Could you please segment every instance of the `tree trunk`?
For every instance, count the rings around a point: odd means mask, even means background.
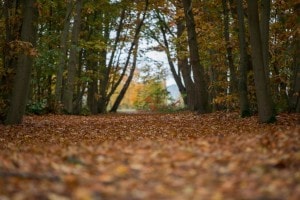
[[[268,81],[266,80],[263,55],[263,50],[261,41],[261,35],[259,23],[258,5],[257,0],[247,0],[248,4],[248,9],[250,38],[251,50],[253,62],[253,66],[255,85],[257,100],[259,120],[264,123],[270,123],[276,121],[275,115],[274,113],[272,99],[269,88]]]
[[[57,105],[55,106],[59,106],[60,103],[61,105],[62,97],[62,89],[63,77],[63,73],[66,62],[65,60],[67,55],[67,43],[68,35],[70,27],[70,19],[71,13],[73,6],[73,2],[70,0],[67,7],[66,15],[64,21],[64,27],[61,35],[60,42],[60,53],[59,60],[57,68],[56,79],[55,93],[56,103]]]
[[[17,60],[16,56],[11,56],[11,52],[12,54],[16,50],[12,49],[10,43],[21,39],[18,37],[20,36],[22,21],[20,20],[11,20],[14,19],[20,19],[19,13],[17,12],[20,6],[20,2],[9,0],[5,0],[3,7],[3,12],[5,23],[5,44],[2,48],[2,61],[4,70],[3,75],[0,79],[0,99],[1,103],[0,108],[0,122],[4,122],[8,114],[9,102],[12,90],[12,86],[14,74],[10,72],[14,72],[17,65]]]
[[[188,109],[194,111],[196,107],[195,106],[196,99],[195,98],[195,86],[193,81],[191,77],[191,68],[188,62],[188,60],[186,56],[182,55],[182,51],[187,51],[187,42],[185,38],[183,44],[177,43],[176,47],[178,63],[178,67],[181,72],[182,72],[182,76],[186,90],[186,93],[184,98],[186,98],[187,105]],[[176,24],[177,24],[177,39],[179,39],[182,37],[185,28],[183,20],[178,20]]]
[[[128,53],[124,66],[123,70],[119,78],[116,82],[112,87],[111,91],[110,92],[107,96],[107,99],[110,99],[113,94],[116,90],[119,85],[123,79],[126,73],[127,69],[128,68],[131,57],[132,51],[133,53],[134,48],[137,43],[141,29],[143,25],[144,21],[146,17],[147,9],[148,11],[149,2],[150,1],[146,0],[144,9],[142,19],[138,20],[139,22],[136,27],[134,35],[133,40],[128,51]],[[140,13],[138,13],[137,16],[138,16],[137,19],[139,19]]]
[[[300,113],[300,56],[299,58],[300,52],[300,41],[299,32],[297,32],[294,37],[294,43],[293,66],[293,75],[294,73],[293,80],[293,87],[291,93],[291,97],[292,111],[294,111],[298,113]],[[300,16],[300,3],[295,3],[294,6],[295,14],[298,16]]]
[[[95,77],[97,76],[93,74],[90,81],[88,83],[87,105],[91,114],[97,114],[98,112],[98,101],[97,101],[99,97],[98,96],[98,86],[97,81],[98,83],[98,77]],[[97,71],[95,66],[97,66],[97,63],[93,61],[87,61],[87,64],[88,70],[92,70],[95,74]]]
[[[71,42],[70,55],[70,59],[68,65],[68,71],[66,83],[63,98],[63,102],[65,111],[70,114],[73,113],[73,97],[75,80],[76,70],[78,67],[78,49],[77,51],[78,45],[79,36],[81,25],[81,15],[83,4],[83,0],[77,0],[76,5],[76,10],[74,18],[74,22],[73,25]]]
[[[195,83],[196,94],[197,102],[196,108],[199,113],[207,113],[209,110],[207,85],[205,80],[204,69],[200,62],[199,53],[196,30],[195,31],[195,26],[194,17],[192,9],[191,0],[182,0],[183,5],[185,14],[186,25],[188,34],[188,39],[190,58],[190,63],[192,67]]]
[[[105,49],[100,52],[100,71],[103,76],[100,79],[100,89],[99,87],[100,97],[98,103],[98,112],[101,113],[105,113],[107,108],[108,100],[107,94],[109,82],[110,72],[111,74],[111,69],[110,64],[107,68],[106,64],[107,50]],[[109,38],[109,24],[106,20],[104,27],[101,27],[101,32],[104,32],[103,37],[106,44],[106,46],[107,46]]]
[[[164,28],[164,27],[161,26],[161,31],[163,35],[164,44],[165,48],[165,53],[166,51],[167,58],[171,72],[178,88],[180,93],[184,100],[184,103],[187,104],[186,99],[185,97],[184,97],[186,93],[186,89],[182,82],[180,74],[181,73],[177,73],[176,71],[174,63],[172,60],[169,46],[168,41],[166,36],[166,32]],[[178,71],[180,72],[180,70]]]
[[[117,112],[117,110],[120,104],[126,93],[127,89],[128,89],[133,78],[136,66],[138,53],[138,39],[136,42],[135,48],[133,54],[133,60],[132,67],[130,71],[130,73],[124,85],[116,99],[111,109],[110,108],[110,112]]]
[[[265,72],[267,80],[268,82],[269,78],[269,55],[269,36],[270,18],[271,0],[261,0],[261,9],[262,7],[261,13],[260,28],[262,47],[263,57]]]
[[[74,91],[76,91],[75,96],[74,94],[73,107],[73,114],[77,114],[77,115],[81,113],[82,107],[82,101],[85,89],[86,89],[86,83],[81,81],[77,81],[77,83]],[[81,49],[79,54],[78,65],[77,73],[76,77],[81,78],[83,69],[83,54],[84,50],[82,49]]]
[[[238,27],[239,33],[238,31],[239,43],[239,53],[240,57],[239,72],[240,76],[239,77],[238,85],[239,93],[240,113],[241,117],[246,117],[251,115],[250,112],[249,102],[248,95],[247,80],[248,62],[249,64],[247,50],[246,37],[245,30],[244,13],[243,4],[242,6],[243,1],[241,0],[236,0],[237,6],[238,23]]]
[[[16,74],[14,78],[13,84],[13,88],[11,98],[10,105],[7,117],[5,123],[8,124],[17,124],[22,122],[22,119],[25,112],[29,89],[30,84],[31,70],[33,62],[33,56],[24,53],[18,56],[18,60],[16,70]],[[34,47],[36,43],[37,21],[38,13],[37,14],[36,1],[34,0],[24,0],[22,5],[23,9],[23,16],[21,34],[21,38],[22,42],[26,42],[30,43],[31,48],[35,48]]]
[[[228,67],[230,72],[230,92],[231,94],[237,92],[237,81],[236,72],[233,59],[232,46],[230,42],[229,20],[229,11],[228,7],[227,0],[222,0],[223,11],[224,19],[224,39],[225,37],[227,55],[226,55]]]
[[[164,44],[162,44],[160,45],[164,48],[167,58],[170,69],[176,84],[183,99],[185,105],[187,105],[186,90],[181,78],[181,71],[178,67],[178,72],[176,72],[175,64],[174,63],[172,59],[170,50],[169,43],[167,39],[167,31],[172,34],[173,37],[175,35],[172,33],[165,20],[161,17],[159,12],[156,13],[158,19],[159,19],[160,24],[160,28],[163,38]],[[159,43],[161,43],[159,39],[157,38],[153,38]]]

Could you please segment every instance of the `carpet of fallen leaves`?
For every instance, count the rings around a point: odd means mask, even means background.
[[[36,116],[26,116],[22,125],[6,126],[0,125],[0,200],[11,199],[16,200],[33,199],[65,200],[70,199],[87,200],[120,199],[170,199],[174,200],[195,199],[213,200],[232,199],[261,200],[300,200],[300,137],[299,114],[279,114],[276,124],[259,124],[256,117],[241,119],[237,113],[218,113],[202,115],[186,112],[173,114],[112,114],[96,116],[68,116],[58,115]]]

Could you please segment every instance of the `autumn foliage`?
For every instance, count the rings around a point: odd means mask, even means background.
[[[213,114],[196,115],[189,112],[176,114],[113,114],[97,116],[66,116],[62,115],[34,116],[26,116],[22,125],[0,126],[0,199],[86,199],[202,199],[211,199],[215,200],[230,199],[247,199],[251,200],[266,199],[282,199],[296,200],[300,198],[300,137],[299,114],[281,114],[277,116],[278,121],[274,124],[263,124],[257,123],[257,117],[240,118],[237,113],[218,112]]]

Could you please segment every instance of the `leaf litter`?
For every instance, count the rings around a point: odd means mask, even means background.
[[[62,115],[26,116],[23,125],[6,126],[0,125],[0,199],[7,200],[38,199],[61,200],[76,199],[80,200],[125,199],[210,199],[214,200],[231,199],[238,199],[257,200],[262,199],[287,200],[300,200],[300,137],[299,114],[279,114],[276,124],[258,124],[257,117],[239,118],[238,113],[231,113],[219,112],[211,114],[199,115],[188,112],[169,114],[111,114],[95,116],[72,116]]]

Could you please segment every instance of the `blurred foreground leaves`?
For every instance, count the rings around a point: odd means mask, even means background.
[[[176,114],[116,114],[97,116],[61,116],[57,115],[39,116],[27,116],[23,124],[14,126],[0,126],[0,199],[44,199],[55,200],[76,199],[80,200],[119,199],[208,199],[216,200],[231,199],[247,199],[251,200],[266,199],[286,199],[295,200],[300,199],[300,137],[299,114],[279,114],[277,123],[271,125],[259,124],[256,117],[243,119],[239,118],[237,113],[218,113],[203,115],[198,115],[189,112]]]

